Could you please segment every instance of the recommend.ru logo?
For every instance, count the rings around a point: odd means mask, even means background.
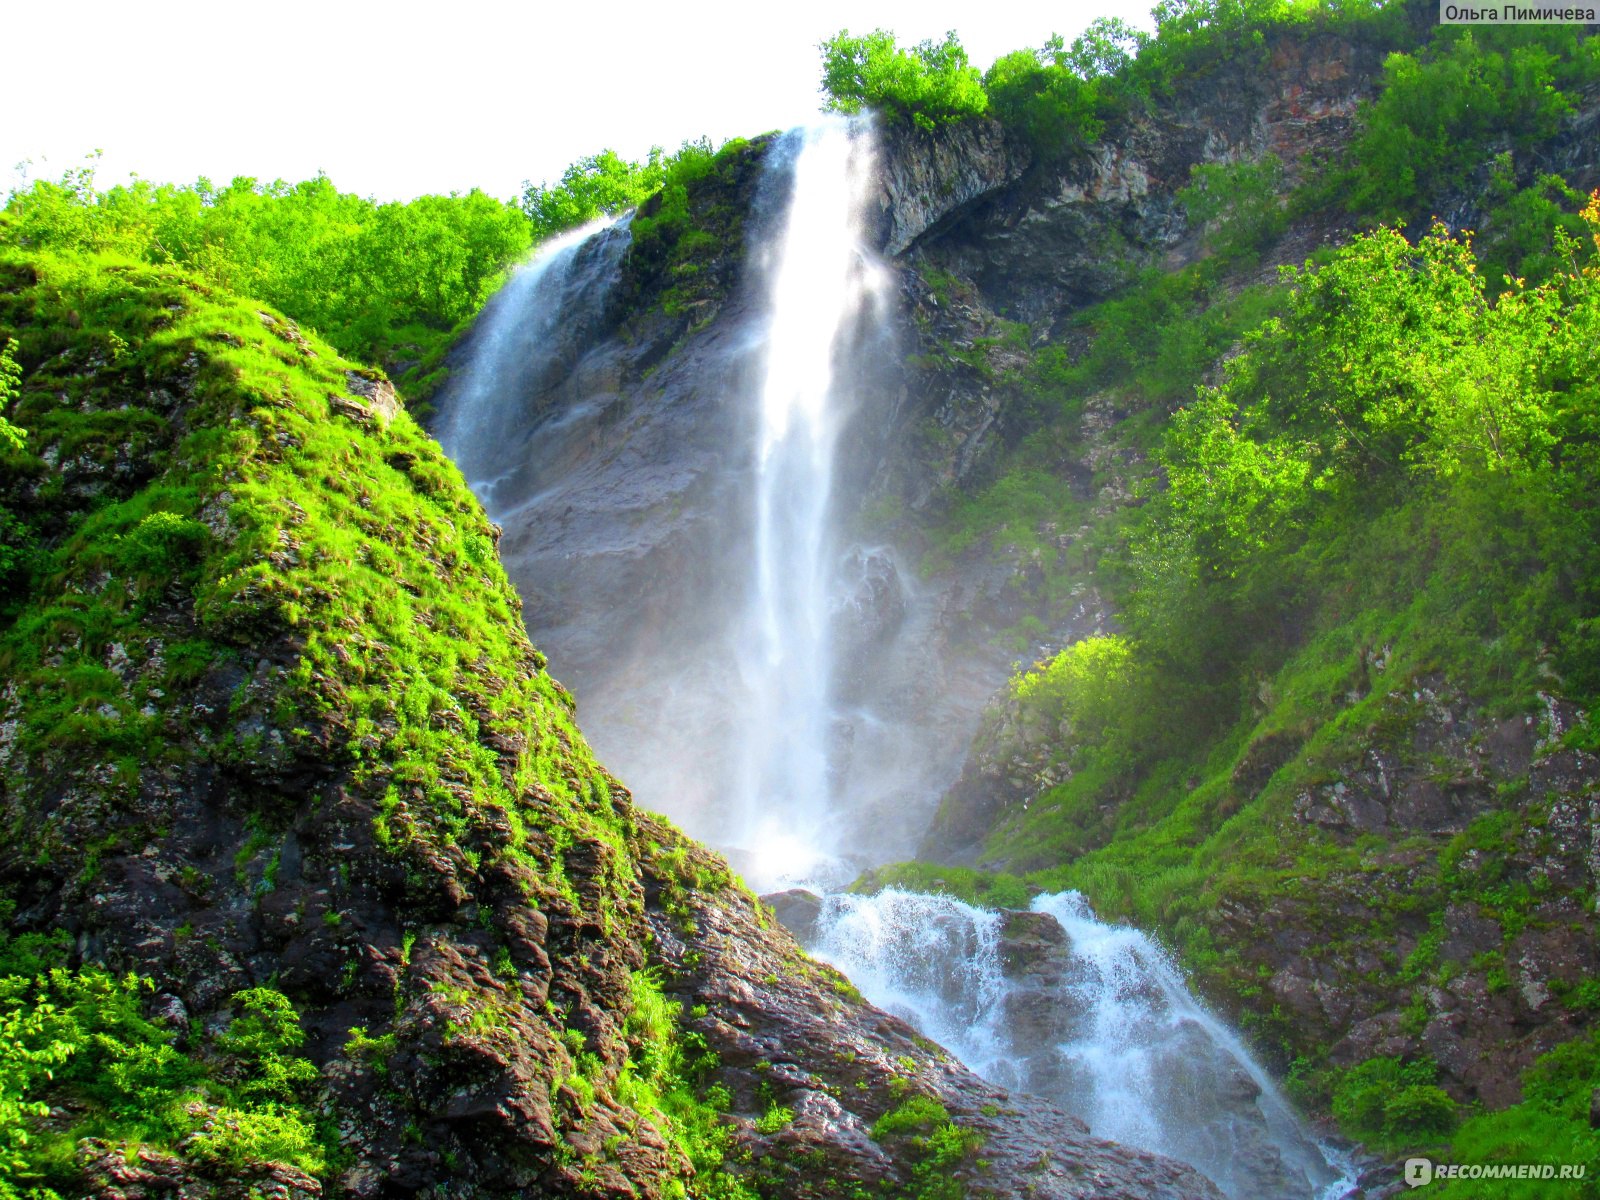
[[[1436,1180],[1442,1181],[1463,1179],[1475,1180],[1574,1181],[1585,1178],[1586,1164],[1520,1163],[1445,1163],[1419,1157],[1406,1160],[1403,1170],[1404,1183],[1413,1188],[1422,1187]]]

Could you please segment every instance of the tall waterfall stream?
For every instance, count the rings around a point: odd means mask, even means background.
[[[1311,1135],[1236,1033],[1195,1000],[1171,958],[1143,932],[1099,922],[1077,893],[1039,896],[1027,913],[992,913],[949,898],[887,890],[871,898],[838,892],[862,865],[896,856],[906,840],[853,823],[858,796],[897,769],[893,720],[843,696],[839,620],[864,569],[887,552],[843,540],[836,460],[858,403],[848,384],[857,356],[884,350],[872,332],[890,312],[889,273],[865,244],[865,217],[874,178],[874,137],[866,121],[832,120],[783,136],[766,154],[765,219],[752,221],[747,286],[755,316],[726,349],[725,400],[748,415],[731,423],[750,443],[727,451],[728,494],[740,498],[726,515],[739,544],[708,643],[727,668],[698,691],[713,696],[716,712],[695,730],[697,764],[680,770],[682,727],[661,713],[608,757],[646,805],[678,818],[692,834],[724,850],[758,890],[805,886],[825,894],[808,949],[848,974],[869,1000],[911,1022],[981,1075],[1018,1092],[1039,1095],[1082,1118],[1094,1134],[1191,1162],[1235,1200],[1340,1196],[1349,1182],[1348,1165]],[[541,503],[609,400],[604,377],[557,388],[598,322],[629,235],[627,221],[573,232],[544,246],[490,302],[441,404],[440,438],[494,518],[508,528],[545,519]],[[718,795],[715,804],[688,801],[695,788]],[[547,396],[531,413],[511,398]],[[840,763],[847,742],[857,763],[852,775]]]

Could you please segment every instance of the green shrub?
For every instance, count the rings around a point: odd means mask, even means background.
[[[1349,1136],[1379,1146],[1404,1148],[1439,1142],[1454,1129],[1457,1119],[1456,1104],[1434,1084],[1436,1065],[1426,1060],[1407,1062],[1397,1058],[1384,1057],[1367,1060],[1343,1073],[1335,1087],[1331,1108],[1343,1131]]]
[[[1393,53],[1385,63],[1383,87],[1377,99],[1362,109],[1359,133],[1348,150],[1348,168],[1337,178],[1351,211],[1385,220],[1426,217],[1447,191],[1465,186],[1471,173],[1486,164],[1496,143],[1504,139],[1523,152],[1549,138],[1574,105],[1567,88],[1580,88],[1600,76],[1600,46],[1571,27],[1533,26],[1470,29],[1459,26],[1439,26],[1431,44],[1415,54]]]
[[[115,566],[136,576],[163,579],[191,571],[197,565],[200,552],[210,533],[201,522],[172,512],[158,511],[144,517],[130,533],[119,538],[115,550]]]
[[[883,112],[889,120],[930,131],[939,125],[983,114],[989,105],[981,74],[968,63],[967,55],[953,31],[941,42],[926,40],[909,49],[900,47],[891,32],[880,29],[855,38],[846,29],[820,45],[823,57],[823,91],[830,111],[852,113],[871,108]]]

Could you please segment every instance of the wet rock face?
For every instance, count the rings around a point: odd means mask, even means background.
[[[83,1178],[82,1200],[259,1200],[320,1200],[325,1191],[318,1180],[285,1164],[256,1164],[248,1168],[222,1167],[203,1168],[181,1157],[140,1147],[130,1157],[127,1147],[85,1138],[77,1148],[76,1161]]]
[[[847,554],[839,572],[841,593],[833,612],[835,653],[837,666],[835,688],[838,699],[850,703],[871,695],[874,683],[885,667],[884,657],[893,653],[893,644],[907,617],[907,593],[892,553],[856,547]]]
[[[775,919],[799,941],[804,943],[813,936],[822,905],[821,897],[810,891],[796,888],[761,896],[759,900],[770,909]]]
[[[746,1170],[780,1195],[832,1200],[855,1183],[899,1189],[911,1184],[911,1165],[897,1136],[871,1136],[875,1123],[916,1095],[937,1100],[957,1125],[983,1139],[952,1171],[970,1197],[1156,1197],[1195,1200],[1220,1197],[1215,1188],[1190,1167],[1091,1137],[1080,1122],[1034,1097],[1016,1097],[979,1079],[902,1021],[867,1005],[840,974],[803,956],[795,942],[746,892],[728,888],[691,894],[688,919],[651,907],[656,946],[666,970],[666,988],[692,1015],[689,1025],[720,1056],[715,1081],[729,1090],[738,1155],[748,1155]],[[774,1103],[793,1111],[793,1120],[774,1133],[763,1133],[756,1124]],[[791,891],[771,898],[790,919],[809,910],[811,903]],[[653,902],[672,882],[654,868],[647,870],[646,894]]]

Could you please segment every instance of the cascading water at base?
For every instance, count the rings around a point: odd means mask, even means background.
[[[812,952],[843,970],[871,1001],[911,1022],[980,1074],[1011,1089],[1043,1096],[1083,1119],[1096,1135],[1187,1161],[1209,1176],[1233,1200],[1276,1200],[1341,1196],[1349,1181],[1338,1153],[1318,1144],[1233,1031],[1191,997],[1171,957],[1139,930],[1098,921],[1081,895],[1071,892],[1039,896],[1027,912],[990,912],[950,898],[886,890],[874,896],[833,895],[824,901],[812,942]]]

